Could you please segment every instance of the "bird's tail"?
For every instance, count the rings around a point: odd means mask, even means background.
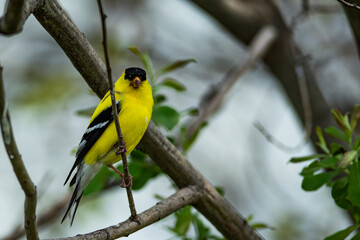
[[[89,165],[85,163],[81,163],[83,164],[78,165],[76,174],[74,176],[70,184],[71,187],[74,183],[75,185],[71,199],[63,218],[61,222],[62,224],[68,215],[71,220],[70,226],[72,225],[78,206],[79,203],[86,187],[93,177],[97,174],[100,169],[102,165],[100,163],[96,163],[92,165]]]

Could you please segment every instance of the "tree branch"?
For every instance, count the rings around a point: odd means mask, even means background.
[[[295,49],[297,53],[302,59],[299,65],[302,66],[298,70],[298,84],[300,92],[301,100],[303,108],[304,116],[304,125],[305,131],[303,138],[294,146],[290,146],[279,141],[273,136],[264,128],[260,122],[255,122],[254,125],[265,138],[271,143],[278,148],[284,151],[289,153],[298,151],[303,148],[310,138],[313,126],[312,118],[312,114],[311,107],[309,99],[309,90],[305,79],[310,77],[307,75],[311,75],[310,68],[308,64],[308,58],[304,57],[300,49]]]
[[[36,187],[33,183],[29,175],[23,162],[20,154],[16,144],[12,128],[8,107],[6,102],[5,93],[2,76],[3,69],[0,65],[0,103],[1,129],[2,135],[6,150],[12,165],[17,178],[25,194],[25,198],[24,209],[25,213],[24,222],[27,239],[38,239],[38,233],[36,223],[36,208],[37,198]]]
[[[350,3],[343,1],[338,0],[341,4],[345,12],[352,31],[354,36],[357,48],[358,55],[360,58],[360,32],[359,28],[360,24],[360,10],[359,12],[360,6],[360,0],[355,0],[351,1],[354,3]]]
[[[66,195],[61,199],[51,205],[48,210],[42,213],[38,214],[37,221],[37,226],[39,229],[44,226],[49,224],[56,219],[62,214],[64,209],[68,204],[71,198],[72,194],[70,191],[67,195]],[[17,226],[7,235],[1,238],[0,236],[0,239],[9,240],[15,240],[20,238],[24,236],[25,234],[25,229],[21,226]],[[95,198],[106,191],[115,187],[118,187],[121,182],[122,181],[118,179],[108,182],[107,184],[102,191],[97,192],[93,195],[91,195]],[[83,200],[85,201],[88,199],[86,198]]]
[[[56,202],[45,212],[41,214],[38,214],[37,221],[37,226],[40,230],[40,228],[53,222],[54,218],[55,219],[62,214],[63,214],[63,210],[68,204],[71,198],[71,194],[70,192],[61,199]],[[24,236],[26,233],[24,228],[20,226],[14,228],[12,232],[0,239],[7,240],[15,240],[20,238]]]
[[[114,88],[114,84],[112,78],[110,62],[107,45],[107,35],[106,20],[106,16],[103,11],[103,6],[102,8],[101,0],[97,0],[99,10],[101,19],[102,32],[103,38],[102,44],[103,44],[107,73],[112,104],[112,108],[116,130],[118,136],[118,140],[119,144],[118,150],[120,153],[122,158],[124,175],[129,206],[131,215],[130,218],[135,221],[138,221],[138,219],[134,201],[132,192],[131,187],[131,177],[129,172],[127,159],[126,152],[127,152],[125,143],[123,140],[123,136],[120,125],[117,112],[118,113],[116,104]]]
[[[45,0],[37,0],[42,3],[34,10],[33,14],[39,22],[48,32],[64,51],[74,66],[87,82],[91,89],[101,98],[104,96],[109,89],[107,82],[107,74],[105,65],[101,59],[87,40],[84,35],[76,26],[71,19],[62,8],[57,1]]]
[[[139,214],[140,223],[135,222],[130,219],[118,224],[102,229],[86,234],[65,238],[59,238],[55,240],[87,240],[91,239],[106,240],[114,239],[129,235],[166,217],[172,213],[186,206],[195,203],[199,198],[202,192],[195,186],[190,186],[181,189],[169,197],[156,204],[156,205],[145,211]]]
[[[225,96],[239,78],[242,75],[256,63],[259,61],[259,60],[266,52],[275,39],[277,34],[275,28],[271,26],[264,26],[254,37],[254,38],[249,45],[249,52],[247,57],[243,63],[239,65],[237,65],[230,69],[222,79],[214,85],[209,88],[200,101],[199,111],[199,115],[195,118],[188,124],[187,131],[187,138],[190,139],[196,132],[199,128],[206,120],[210,116],[216,111],[222,102]]]
[[[283,19],[279,10],[273,0],[231,1],[203,0],[191,0],[198,6],[211,15],[241,42],[248,45],[253,37],[263,26],[272,25],[277,28],[278,34],[277,39],[264,57],[264,63],[268,66],[270,71],[279,81],[282,85],[289,99],[301,120],[305,126],[304,106],[302,104],[300,91],[298,83],[299,82],[296,68],[299,66],[297,61],[298,57],[295,50],[297,48],[290,30]],[[328,113],[331,110],[321,92],[314,76],[308,67],[305,77],[309,92],[309,100],[312,107],[313,126],[328,126],[332,121]],[[316,132],[312,130],[311,135],[312,142],[315,144],[317,140]]]
[[[344,0],[336,0],[344,6],[352,8],[358,10],[360,10],[360,6],[358,6],[356,2],[352,3],[350,3]]]
[[[158,130],[153,122],[150,122],[149,126],[138,147],[140,149],[150,156],[152,160],[156,162],[159,166],[174,182],[180,188],[190,185],[195,185],[203,190],[200,200],[194,204],[195,208],[199,211],[228,239],[262,239],[258,233],[248,225],[244,217],[240,215],[234,207],[222,196],[215,189],[200,172],[198,172],[173,144]]]
[[[10,35],[21,31],[22,27],[25,22],[24,18],[23,17],[23,12],[25,1],[26,0],[8,0],[6,5],[6,9],[4,14],[0,19],[0,33]]]
[[[0,19],[0,34],[9,35],[15,34],[21,32],[24,24],[25,24],[25,22],[29,16],[39,4],[40,0],[7,0],[7,1],[4,14]]]

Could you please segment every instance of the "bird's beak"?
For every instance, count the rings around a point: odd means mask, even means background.
[[[141,82],[141,79],[139,77],[135,77],[131,82],[131,86],[135,88],[136,89],[140,86]]]

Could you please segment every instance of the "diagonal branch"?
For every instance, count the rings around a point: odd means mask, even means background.
[[[248,45],[255,34],[265,25],[271,25],[275,26],[278,32],[278,37],[263,59],[269,70],[277,79],[283,87],[289,99],[301,120],[305,126],[306,118],[304,114],[304,107],[301,101],[301,92],[298,85],[299,77],[296,70],[298,66],[297,60],[298,56],[295,49],[297,48],[292,35],[291,31],[286,24],[274,0],[231,1],[203,0],[190,0],[213,17],[241,42]],[[305,77],[306,83],[308,87],[309,99],[312,108],[313,126],[328,126],[333,120],[327,116],[330,109],[318,85],[314,76],[308,67]],[[311,140],[315,146],[317,139],[315,131],[311,131]]]
[[[354,8],[352,9],[360,10],[360,6],[358,6],[356,2],[352,3],[350,3],[344,0],[337,0],[338,2],[347,7]]]
[[[36,187],[33,183],[29,175],[23,162],[20,154],[16,144],[12,128],[8,107],[6,102],[2,74],[3,69],[0,65],[0,106],[1,126],[1,130],[6,150],[12,165],[17,178],[25,194],[25,200],[24,209],[25,213],[24,222],[27,239],[38,239],[38,233],[36,223],[36,208],[37,198]]]
[[[360,20],[360,0],[352,0],[352,3],[345,1],[338,0],[342,5],[346,15],[352,31],[353,35],[355,39],[357,50],[359,56],[360,58],[360,32],[359,28]]]
[[[199,116],[195,118],[188,124],[187,133],[187,138],[191,138],[196,132],[199,128],[218,108],[222,102],[225,96],[239,78],[242,75],[256,63],[259,61],[259,60],[266,52],[275,39],[277,34],[275,29],[271,26],[266,26],[261,29],[254,38],[250,44],[250,48],[248,56],[242,64],[234,66],[219,82],[209,88],[205,95],[201,98],[199,109]]]
[[[112,105],[112,109],[114,118],[114,121],[118,138],[119,145],[118,150],[120,153],[122,158],[124,174],[127,195],[131,214],[130,219],[138,221],[135,205],[131,188],[131,179],[128,167],[126,152],[126,146],[123,137],[118,117],[118,113],[116,103],[114,89],[114,82],[113,84],[111,69],[109,56],[108,52],[107,41],[106,15],[104,14],[102,5],[101,0],[97,0],[99,10],[101,19],[103,40],[102,43],[103,45],[106,64],[107,74],[109,85]]]
[[[21,32],[26,20],[29,16],[40,3],[40,0],[7,0],[4,14],[0,18],[0,34],[9,35],[15,34]]]
[[[156,205],[138,215],[141,220],[140,224],[129,219],[121,223],[102,229],[90,233],[74,236],[76,237],[60,238],[55,240],[86,240],[90,239],[107,240],[114,239],[126,236],[154,223],[168,216],[172,213],[188,205],[195,203],[199,198],[201,194],[200,190],[195,186],[190,186],[181,189],[169,197],[156,204]]]
[[[255,230],[250,227],[245,219],[231,204],[227,199],[220,195],[217,191],[205,177],[190,164],[182,154],[156,127],[154,123],[150,122],[149,126],[143,138],[138,146],[144,152],[152,158],[157,164],[174,182],[180,188],[190,185],[197,185],[203,192],[199,201],[194,204],[194,207],[204,215],[227,239],[248,239],[253,240],[262,238]]]

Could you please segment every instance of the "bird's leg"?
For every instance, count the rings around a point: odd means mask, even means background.
[[[123,173],[121,172],[116,168],[112,165],[106,165],[120,175],[121,179],[121,183],[120,186],[124,188],[126,188],[132,185],[132,177],[133,176],[129,175],[129,182],[127,185],[125,182],[125,177]]]

